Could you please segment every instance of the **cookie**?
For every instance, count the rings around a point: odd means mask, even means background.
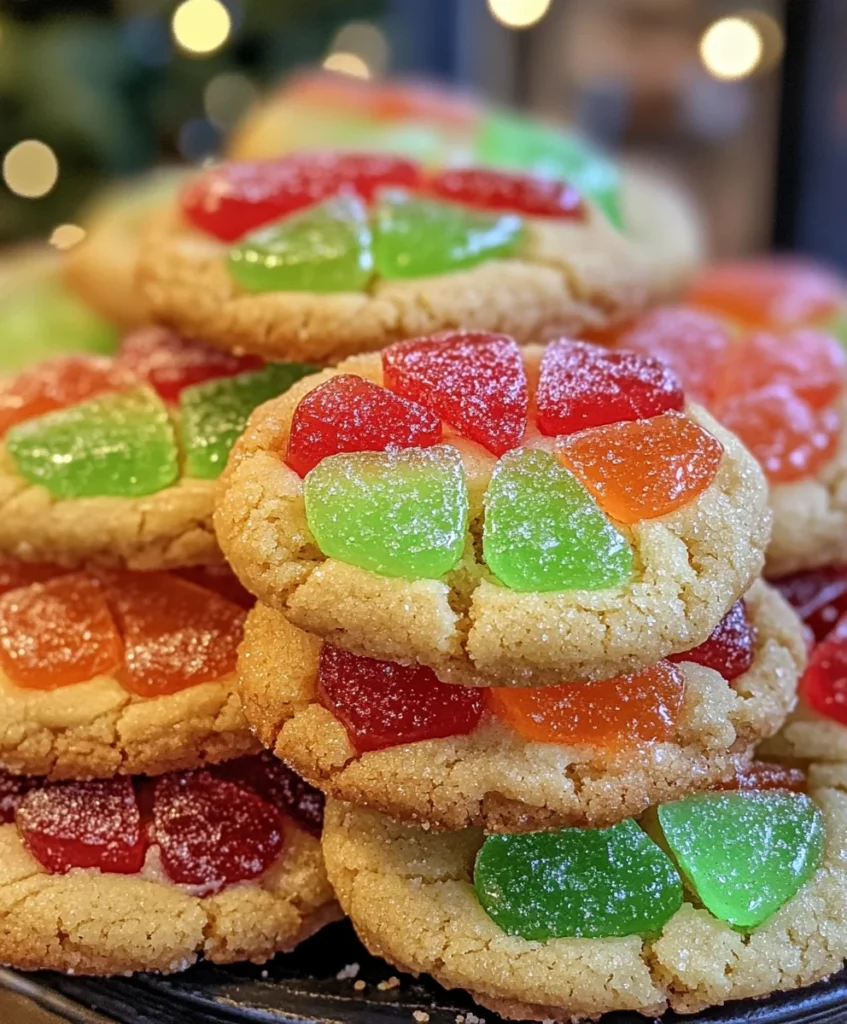
[[[201,772],[162,777],[155,785],[136,780],[136,794],[130,781],[57,784],[3,801],[7,824],[0,824],[0,961],[20,970],[52,970],[91,975],[129,974],[138,971],[171,972],[183,970],[202,957],[217,964],[248,960],[260,963],[291,948],[340,915],[325,874],[314,815],[314,798],[306,825],[298,808],[286,806],[277,796],[255,788],[255,770],[236,772],[247,762],[235,762],[236,768],[226,779]],[[152,823],[138,818],[138,800],[150,800]],[[238,833],[248,827],[253,850]],[[178,828],[185,830],[188,840],[180,849]],[[16,823],[10,821],[11,804],[18,803]],[[180,820],[166,821],[169,808]]]
[[[663,365],[568,341],[520,350],[506,337],[462,333],[403,343],[306,379],[255,413],[221,480],[215,522],[222,549],[245,587],[296,625],[356,654],[430,666],[442,681],[469,685],[528,686],[607,678],[633,672],[702,643],[759,574],[770,528],[765,482],[757,465],[735,438],[694,405],[683,412],[684,395]],[[526,374],[543,409],[528,421]],[[679,480],[666,492],[671,465],[679,467]],[[393,391],[372,387],[383,382],[387,365]],[[571,467],[564,471],[554,452]]]
[[[429,172],[410,159],[371,154],[301,154],[265,163],[223,165],[188,183],[180,200],[152,224],[141,251],[139,279],[155,319],[229,350],[252,352],[267,358],[331,362],[408,337],[454,327],[507,331],[523,343],[549,331],[597,329],[625,320],[648,303],[677,292],[697,261],[696,229],[679,228],[687,213],[672,214],[667,227],[652,226],[653,215],[640,219],[631,235],[615,227],[599,207],[568,184],[523,173],[469,168]],[[663,219],[665,207],[678,205],[650,180],[638,179],[632,199]]]
[[[805,642],[796,618],[773,590],[758,582],[717,638],[680,659],[677,669],[665,661],[655,670],[609,684],[537,691],[543,702],[540,707],[510,702],[520,691],[492,691],[493,701],[476,689],[467,693],[421,676],[421,670],[405,670],[329,649],[322,656],[322,641],[291,626],[280,613],[259,605],[249,616],[239,659],[239,684],[246,715],[262,743],[327,795],[435,829],[482,827],[490,832],[512,832],[567,825],[604,826],[733,776],[737,757],[746,758],[756,743],[777,731],[794,702],[797,677],[805,661]],[[361,671],[361,688],[349,689],[355,670]],[[547,741],[538,722],[549,714]],[[411,693],[407,708],[398,693]],[[724,678],[714,668],[722,657]]]
[[[40,364],[0,383],[0,557],[73,566],[93,564],[143,570],[166,569],[223,562],[211,525],[216,479],[252,408],[282,391],[312,368],[295,364],[263,364],[260,360],[236,357],[182,339],[161,328],[150,328],[127,337],[116,360],[79,356]]]
[[[79,573],[63,574],[51,567],[0,566],[0,695],[0,767],[15,773],[61,779],[108,778],[115,774],[154,774],[219,762],[259,750],[243,715],[235,681],[236,653],[246,611],[208,587],[227,582],[207,579],[205,588],[172,575],[118,573],[100,579]]]
[[[328,875],[340,902],[367,948],[405,972],[430,974],[446,988],[465,988],[479,1004],[508,1018],[565,1021],[595,1018],[608,1011],[637,1011],[653,1018],[669,1008],[690,1014],[724,1002],[805,986],[839,970],[847,954],[847,871],[842,853],[847,827],[847,798],[843,779],[811,790],[811,799],[791,793],[702,794],[661,810],[658,818],[673,850],[694,877],[699,894],[719,908],[712,912],[680,886],[675,865],[631,820],[604,833],[576,832],[488,837],[473,829],[440,835],[404,826],[374,812],[333,801],[328,802],[323,846]],[[728,833],[731,845],[764,844],[749,890],[769,902],[762,922],[737,931],[726,919],[760,920],[763,914],[738,905],[736,882],[749,874],[746,865],[713,890],[711,872],[723,862],[723,848],[713,840]],[[791,819],[806,820],[793,836],[803,868],[783,890],[788,873],[767,834],[767,812],[781,815],[780,834]],[[708,844],[693,856],[681,835],[683,823],[703,824],[710,810],[714,815]],[[541,891],[536,906],[522,902],[547,880],[556,899]],[[734,835],[728,825],[744,828],[746,810],[754,812],[755,830]],[[568,869],[554,879],[556,858],[569,852]],[[522,866],[536,849],[540,857],[524,875]],[[585,871],[592,880],[577,892]],[[581,937],[547,937],[551,932]],[[827,835],[822,852],[821,823]],[[595,895],[597,885],[609,901]]]

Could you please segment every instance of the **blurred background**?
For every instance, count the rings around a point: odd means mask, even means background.
[[[324,66],[351,76],[377,78],[390,74],[426,74],[550,118],[569,120],[609,147],[669,168],[687,180],[705,207],[714,253],[726,255],[777,245],[798,247],[847,266],[847,213],[843,195],[847,172],[847,0],[219,0],[0,0],[0,241],[52,237],[59,247],[74,239],[74,216],[80,204],[108,180],[137,173],[157,163],[200,163],[218,154],[229,130],[280,77],[298,68]]]

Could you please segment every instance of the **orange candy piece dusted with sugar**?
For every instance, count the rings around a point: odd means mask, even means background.
[[[691,502],[712,483],[724,452],[721,443],[698,424],[681,413],[669,412],[649,419],[608,424],[560,439],[557,446],[557,456],[593,496],[605,513],[618,522],[629,524],[666,515]]]
[[[493,688],[488,691],[489,708],[501,719],[530,741],[575,745],[584,744],[618,750],[640,743],[667,740],[672,733],[683,703],[684,679],[680,670],[665,660],[643,672],[598,682],[536,688]]]

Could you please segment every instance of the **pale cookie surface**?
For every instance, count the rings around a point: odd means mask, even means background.
[[[161,879],[154,868],[137,875],[102,874],[96,870],[76,869],[65,875],[49,875],[23,847],[14,824],[0,826],[0,962],[22,970],[52,970],[97,975],[124,974],[140,971],[170,972],[183,970],[202,957],[213,962],[266,961],[276,953],[288,950],[340,915],[325,875],[319,841],[285,818],[285,848],[278,862],[259,881],[239,884],[205,898]]]
[[[496,459],[475,443],[451,437],[462,456],[470,497],[470,525],[461,564],[443,579],[410,581],[382,576],[321,555],[306,522],[302,480],[283,461],[291,419],[301,398],[336,374],[353,373],[382,384],[381,360],[375,355],[359,357],[297,383],[288,393],[256,410],[219,483],[215,528],[226,557],[246,587],[267,604],[283,612],[295,624],[357,654],[428,665],[446,682],[476,685],[550,685],[563,682],[607,678],[645,668],[669,654],[691,649],[705,640],[733,603],[747,591],[760,571],[770,530],[766,482],[757,464],[739,442],[697,406],[687,411],[725,447],[721,463],[710,486],[681,510],[620,529],[633,546],[636,569],[634,581],[610,590],[520,594],[497,584],[475,552],[482,522],[482,500]],[[542,352],[534,346],[524,350],[530,378]]]
[[[156,218],[145,235],[139,259],[139,281],[155,318],[186,334],[232,350],[251,352],[267,358],[330,362],[361,352],[379,350],[393,341],[457,327],[506,332],[523,343],[551,330],[578,334],[587,329],[600,329],[625,320],[647,304],[677,295],[696,269],[702,249],[698,222],[685,201],[648,176],[636,173],[624,190],[624,206],[639,210],[631,237],[621,234],[589,203],[585,221],[527,220],[526,240],[516,258],[494,260],[469,270],[410,280],[376,280],[365,293],[322,294],[286,292],[249,293],[239,288],[226,267],[227,245],[184,224],[175,208]]]
[[[292,627],[281,613],[259,606],[250,614],[240,652],[239,683],[247,717],[261,741],[307,780],[331,796],[438,829],[458,829],[476,825],[493,832],[512,832],[568,825],[606,826],[734,776],[734,756],[748,757],[757,742],[775,732],[794,703],[797,678],[805,661],[804,638],[797,618],[775,591],[758,582],[746,597],[749,618],[757,633],[753,665],[730,685],[713,670],[689,662],[680,666],[685,678],[685,700],[675,732],[666,742],[645,743],[615,752],[589,746],[530,742],[489,712],[469,735],[422,741],[357,755],[341,722],[318,701],[317,686],[321,640]]]
[[[482,1005],[508,1018],[567,1021],[596,1017],[608,1011],[637,1011],[653,1017],[669,1008],[689,1014],[736,999],[761,996],[810,984],[839,970],[847,952],[847,794],[844,779],[811,792],[824,814],[828,840],[823,864],[810,881],[766,923],[746,935],[686,902],[654,942],[632,937],[601,939],[557,939],[537,943],[504,933],[481,908],[472,884],[474,860],[484,836],[476,829],[438,835],[403,826],[376,813],[333,801],[328,804],[322,841],[328,874],[341,904],[365,945],[403,971],[429,973],[446,988],[464,988]]]

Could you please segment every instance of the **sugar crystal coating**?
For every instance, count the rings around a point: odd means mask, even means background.
[[[841,616],[847,613],[847,566],[840,565],[802,571],[771,581],[792,606],[799,616],[812,631],[817,641],[823,640],[832,630]]]
[[[814,711],[842,725],[847,725],[847,616],[845,616],[813,650],[800,684],[800,694]]]
[[[569,828],[558,831],[488,836],[476,858],[474,885],[484,910],[507,933],[540,943],[554,938],[603,938],[632,935],[656,935],[682,904],[682,887],[671,860],[631,819],[606,829]]]
[[[738,601],[732,607],[705,642],[694,649],[670,656],[669,660],[677,663],[689,661],[716,670],[726,681],[731,681],[748,671],[754,660],[755,631],[748,619],[743,601]]]
[[[739,767],[734,778],[729,782],[722,784],[719,788],[728,790],[759,791],[778,790],[783,791],[806,792],[808,781],[806,774],[802,769],[775,763],[755,760]]]
[[[538,217],[577,220],[585,217],[585,209],[582,197],[578,190],[565,181],[528,174],[512,173],[495,169],[470,167],[447,169],[434,174],[428,184],[432,193],[444,199],[488,210],[509,211],[532,217]]]
[[[325,799],[323,793],[307,783],[291,769],[267,750],[258,755],[240,758],[211,767],[209,771],[215,776],[239,786],[246,787],[270,805],[289,815],[299,824],[313,835],[320,836],[323,820]]]

